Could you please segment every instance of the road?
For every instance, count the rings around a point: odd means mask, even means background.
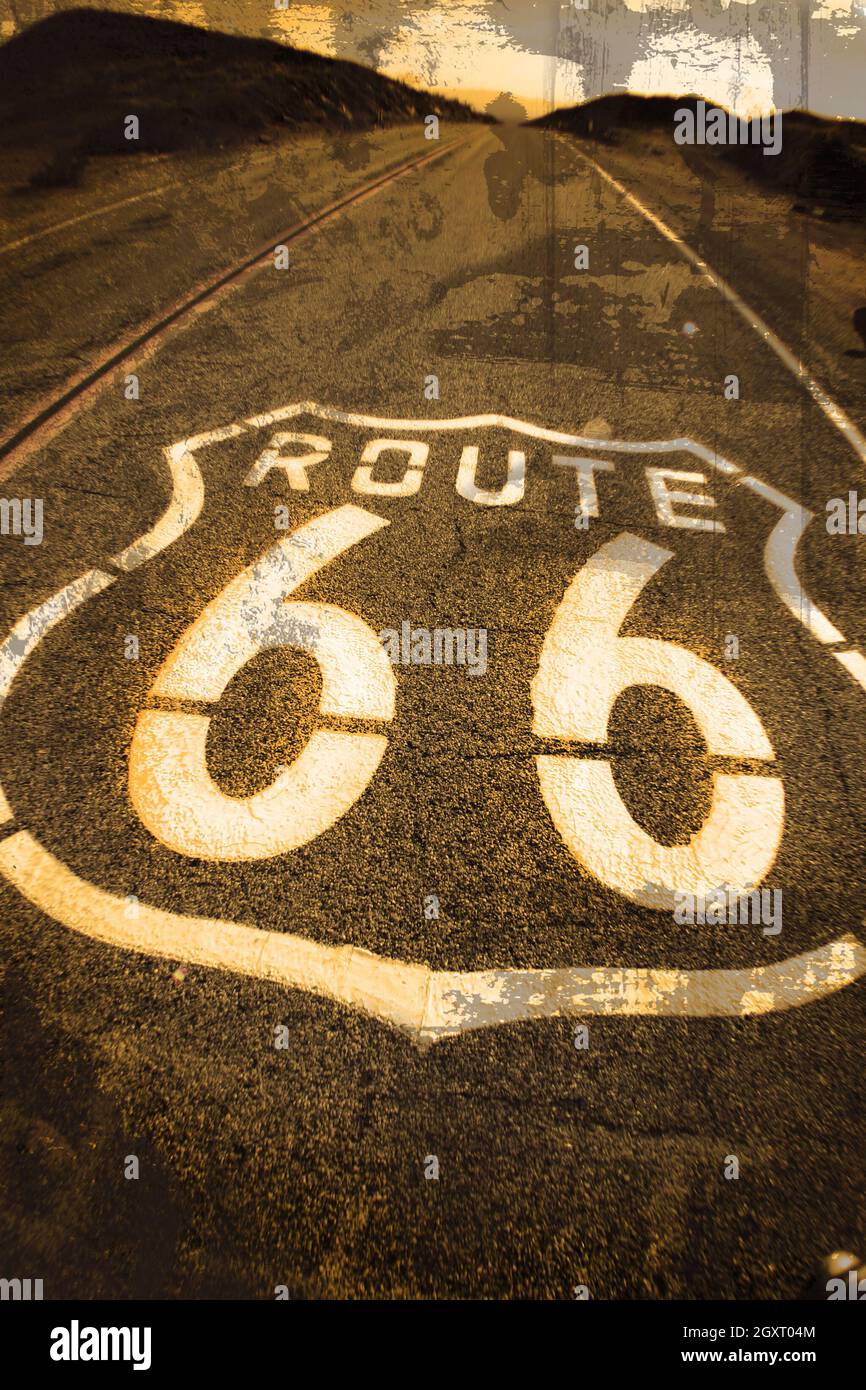
[[[4,1273],[44,1278],[45,1297],[296,1298],[783,1298],[798,1293],[825,1251],[866,1245],[862,1060],[866,827],[861,802],[866,694],[863,542],[826,530],[826,502],[863,487],[856,397],[821,408],[834,382],[795,374],[744,315],[573,143],[542,132],[444,128],[438,154],[290,243],[287,269],[270,257],[163,331],[85,401],[19,446],[3,496],[44,500],[43,543],[3,536],[0,600],[5,628],[0,764],[8,813],[0,849],[7,1066],[2,1135]],[[779,911],[759,922],[682,922],[683,894],[760,883]],[[423,659],[437,629],[464,634],[464,664]],[[244,170],[236,174],[226,222],[244,215]],[[82,370],[108,348],[117,323],[82,352]],[[63,268],[68,318],[81,256]],[[168,257],[165,311],[183,277]],[[34,244],[22,250],[26,274],[39,274]],[[778,303],[779,338],[795,304]]]

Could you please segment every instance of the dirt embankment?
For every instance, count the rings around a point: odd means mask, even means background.
[[[0,48],[0,141],[1,145],[38,147],[46,156],[33,181],[44,186],[75,183],[90,155],[156,153],[199,148],[213,149],[293,128],[370,129],[434,115],[464,121],[483,118],[461,103],[417,90],[352,62],[331,59],[271,41],[243,38],[158,19],[85,9],[63,12],[29,28]],[[138,140],[125,138],[125,121],[130,114],[138,117]]]

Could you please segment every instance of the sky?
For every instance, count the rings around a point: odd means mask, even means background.
[[[287,42],[331,56],[351,58],[420,87],[456,95],[481,107],[504,90],[521,101],[529,116],[614,91],[683,95],[694,92],[746,116],[800,105],[829,116],[866,118],[866,0],[333,0],[329,3],[277,0],[89,0],[92,6],[176,19],[196,25]],[[0,40],[57,10],[75,7],[76,0],[0,0]]]

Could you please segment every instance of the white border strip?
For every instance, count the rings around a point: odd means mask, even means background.
[[[769,535],[764,550],[765,570],[772,586],[780,599],[797,621],[803,625],[817,641],[825,645],[840,643],[846,640],[843,634],[811,599],[800,582],[796,569],[796,552],[805,530],[814,518],[814,513],[754,477],[749,476],[739,480],[742,485],[783,511],[783,515]]]
[[[582,967],[553,970],[502,969],[472,972],[435,972],[423,965],[402,962],[349,946],[333,947],[294,935],[215,919],[190,917],[127,901],[80,879],[23,829],[0,843],[0,872],[37,908],[56,921],[95,940],[143,954],[223,969],[315,993],[361,1010],[408,1033],[418,1043],[429,1043],[486,1026],[573,1015],[638,1016],[745,1017],[796,1008],[842,989],[866,974],[866,949],[849,933],[823,947],[772,965],[734,970],[682,971],[644,968]]]
[[[0,711],[12,685],[28,657],[47,633],[79,606],[114,582],[115,577],[97,569],[91,569],[27,613],[16,623],[0,646]],[[13,812],[0,786],[0,825],[13,819]]]
[[[126,571],[130,571],[151,558],[176,540],[195,523],[201,513],[205,496],[203,477],[194,456],[196,449],[244,434],[244,425],[234,424],[227,427],[206,432],[178,442],[163,450],[169,469],[172,485],[172,492],[167,508],[151,529],[111,559],[111,563]]]
[[[740,467],[716,452],[688,438],[647,441],[610,440],[553,430],[503,414],[491,413],[441,419],[413,419],[381,417],[323,406],[309,400],[245,419],[244,424],[251,429],[265,428],[302,414],[313,414],[321,418],[358,427],[387,431],[436,432],[495,427],[545,441],[570,446],[641,454],[654,453],[689,452],[721,472],[732,476],[742,472]]]

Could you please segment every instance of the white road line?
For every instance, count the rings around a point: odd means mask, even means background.
[[[590,156],[570,146],[579,159],[591,167],[660,233],[697,270],[706,277],[747,323],[757,332],[785,366],[803,386],[833,426],[841,432],[862,462],[866,465],[866,439],[852,420],[811,374],[805,363],[793,353],[764,320],[714,268],[694,251],[689,244]]]
[[[856,682],[866,691],[866,656],[855,650],[833,652],[834,656],[842,665]]]
[[[132,195],[99,206],[77,215],[38,229],[13,241],[0,245],[0,256],[4,255],[39,240],[99,216],[176,189],[194,186],[201,180],[179,178]],[[216,176],[226,176],[242,169],[247,172],[251,167],[258,167],[266,161],[266,156],[259,160],[253,156],[215,171]],[[213,176],[208,176],[209,184]]]
[[[0,256],[4,255],[44,238],[96,217],[149,198],[155,197],[180,185],[174,181],[98,207],[31,233],[14,241],[0,245]]]
[[[848,986],[866,973],[866,950],[852,934],[846,934],[827,945],[769,966],[729,970],[683,971],[664,969],[597,967],[457,973],[434,972],[419,1041],[429,1041],[490,1025],[564,1016],[747,1017],[800,1007]]]

